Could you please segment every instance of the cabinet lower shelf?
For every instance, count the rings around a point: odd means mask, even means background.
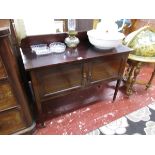
[[[81,90],[75,91],[66,95],[62,96],[58,96],[55,98],[48,100],[42,102],[43,113],[45,114],[45,120],[49,118],[55,117],[60,115],[63,114],[82,108],[89,105],[94,104],[98,101],[102,101],[106,99],[107,99],[107,95],[109,99],[110,97],[112,102],[113,94],[108,95],[110,94],[105,94],[106,91],[107,93],[107,88],[109,88],[108,84],[112,82],[106,82],[104,83],[97,84]],[[113,81],[114,85],[115,85],[117,81]],[[113,89],[113,93],[114,93],[115,89]]]

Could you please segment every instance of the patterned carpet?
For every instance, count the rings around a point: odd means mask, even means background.
[[[97,129],[87,134],[88,135],[155,135],[155,102],[153,102],[147,106],[144,107],[121,118]]]

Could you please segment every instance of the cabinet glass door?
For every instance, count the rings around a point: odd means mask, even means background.
[[[109,60],[104,59],[94,60],[94,61],[90,63],[89,76],[88,74],[89,78],[88,78],[90,83],[94,83],[99,82],[103,80],[107,80],[109,79],[116,78],[118,77],[121,64],[121,58],[115,58],[117,59]]]
[[[81,87],[82,85],[82,64],[78,63],[74,64],[69,64],[61,65],[53,67],[46,68],[35,72],[36,79],[38,83],[39,89],[39,94],[43,97],[44,97],[64,92],[70,90],[76,89]]]

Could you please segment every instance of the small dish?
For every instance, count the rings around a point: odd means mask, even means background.
[[[51,53],[51,52],[48,46],[46,45],[48,44],[40,44],[36,45],[32,45],[31,47],[32,51],[36,53],[38,55],[43,55]]]
[[[66,46],[64,43],[58,42],[54,42],[50,44],[49,47],[51,52],[54,53],[61,53],[65,52]]]

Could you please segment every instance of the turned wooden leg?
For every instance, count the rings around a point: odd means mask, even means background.
[[[132,70],[131,74],[134,73],[133,74],[133,76],[131,75],[130,76],[128,80],[126,92],[128,96],[132,94],[133,92],[132,87],[133,89],[133,84],[135,83],[137,75],[139,74],[141,65],[142,65],[142,62],[137,62],[135,66],[133,66],[131,72]]]
[[[116,98],[116,97],[120,84],[122,80],[123,79],[119,79],[118,81],[117,79],[117,84],[116,85],[114,94],[113,99],[114,102]]]
[[[155,65],[154,67],[154,71],[152,73],[151,77],[149,81],[146,85],[146,91],[151,85],[152,81],[155,74]]]

